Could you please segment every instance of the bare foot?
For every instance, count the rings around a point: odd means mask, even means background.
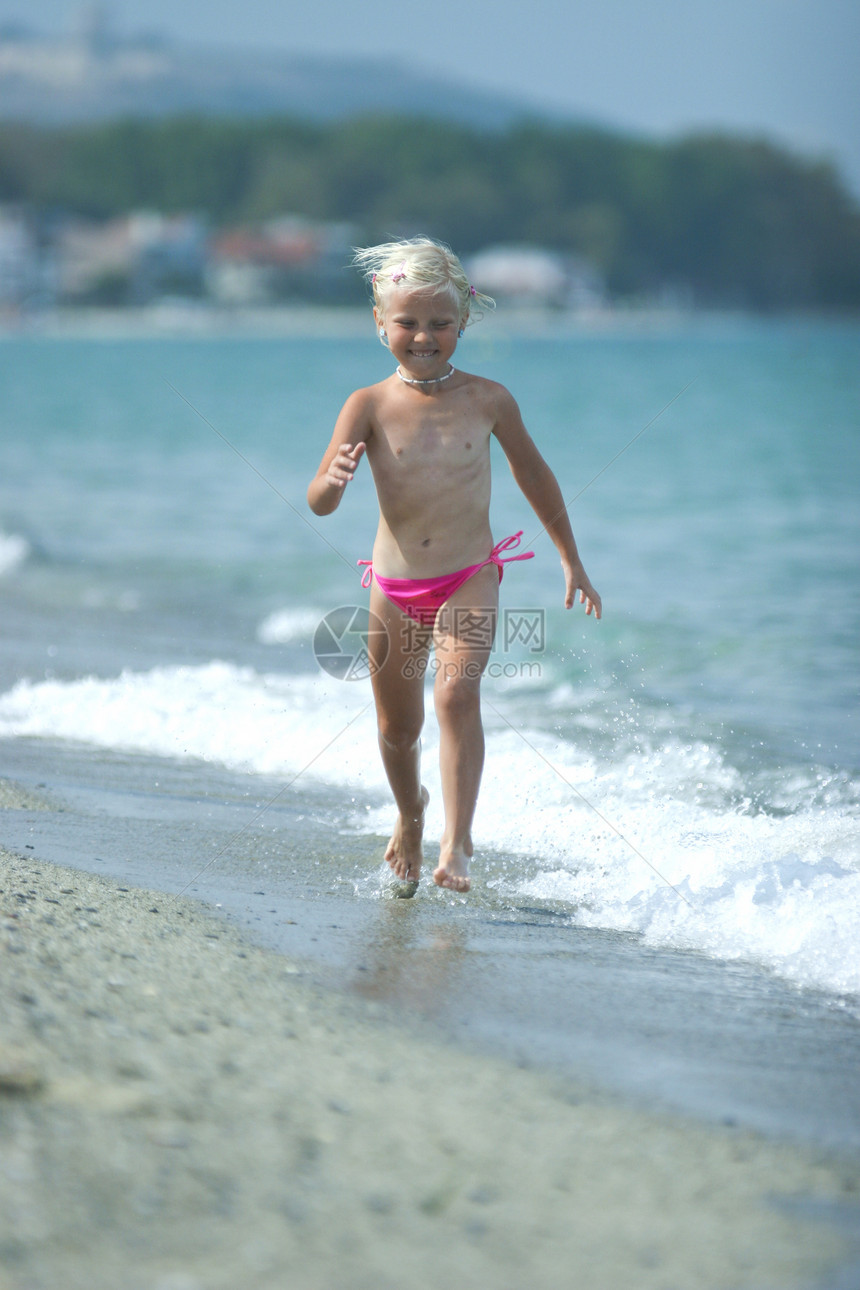
[[[427,789],[421,786],[422,808],[419,815],[409,818],[399,816],[384,857],[396,876],[403,881],[418,884],[423,858],[422,842],[425,810],[429,800]]]
[[[441,887],[460,892],[469,892],[471,884],[469,874],[470,861],[473,851],[471,840],[468,840],[462,849],[443,846],[440,850],[439,864],[433,874],[434,882]]]

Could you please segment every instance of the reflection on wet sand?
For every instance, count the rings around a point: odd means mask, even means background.
[[[383,902],[379,908],[380,917],[369,933],[362,962],[358,966],[351,986],[363,997],[407,1007],[422,1014],[430,1014],[447,1009],[462,994],[465,984],[461,977],[468,951],[468,928],[460,924],[429,927],[417,917],[419,907],[399,901]]]

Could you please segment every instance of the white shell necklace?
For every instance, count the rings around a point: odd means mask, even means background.
[[[437,378],[415,379],[404,376],[399,366],[396,369],[396,374],[403,383],[414,386],[426,386],[432,384],[437,384],[448,380],[455,372],[454,366],[450,366],[448,371],[443,375]]]

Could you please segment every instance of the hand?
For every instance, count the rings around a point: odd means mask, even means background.
[[[565,607],[569,609],[573,607],[576,599],[576,593],[579,592],[579,601],[586,606],[586,614],[590,616],[593,611],[597,620],[601,620],[602,612],[602,602],[600,596],[592,586],[582,566],[573,567],[565,566],[566,590]]]
[[[339,447],[335,456],[328,467],[325,477],[327,483],[339,489],[343,489],[352,479],[360,459],[366,449],[366,445],[363,441],[354,446],[344,445]]]

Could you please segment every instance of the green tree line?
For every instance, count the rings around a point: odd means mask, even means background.
[[[770,310],[788,308],[857,308],[860,303],[860,211],[830,164],[798,157],[768,142],[714,134],[661,142],[591,128],[525,123],[494,133],[431,120],[383,117],[322,124],[293,120],[217,120],[187,117],[155,121],[128,120],[84,127],[51,129],[5,123],[0,134],[0,202],[24,203],[35,211],[103,218],[137,208],[203,212],[217,226],[289,213],[352,223],[366,240],[424,231],[447,240],[463,255],[495,243],[529,243],[586,257],[601,270],[614,296],[647,296],[667,286],[689,292],[697,304]]]

